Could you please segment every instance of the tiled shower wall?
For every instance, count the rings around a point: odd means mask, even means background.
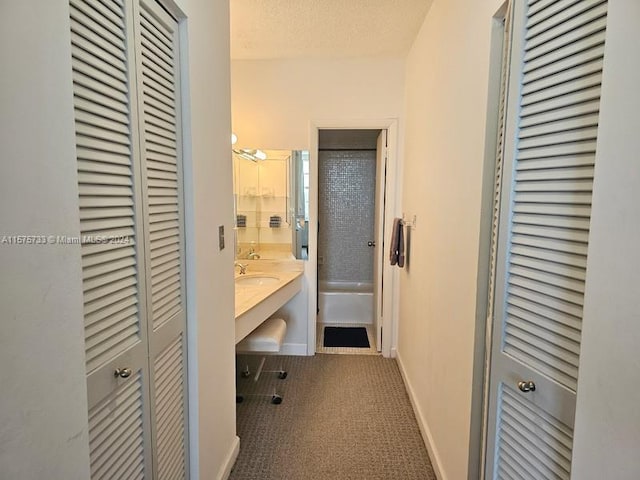
[[[319,219],[318,252],[319,277],[320,281],[345,282],[358,282],[373,283],[373,250],[366,243],[374,240],[375,187],[376,169],[376,151],[319,151]]]

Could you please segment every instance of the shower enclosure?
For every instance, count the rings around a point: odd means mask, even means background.
[[[317,321],[326,324],[357,324],[372,325],[374,321],[374,258],[376,215],[376,184],[377,164],[376,145],[380,130],[337,131],[328,130],[319,132],[318,168],[318,314]]]

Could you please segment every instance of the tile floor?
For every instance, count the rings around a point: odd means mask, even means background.
[[[316,327],[316,353],[332,354],[367,355],[381,355],[376,349],[376,341],[375,332],[372,325],[360,324],[334,324],[317,322]],[[333,347],[324,347],[324,326],[347,327],[366,327],[370,348]]]

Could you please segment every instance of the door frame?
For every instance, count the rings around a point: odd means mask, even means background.
[[[503,65],[503,49],[505,29],[504,22],[509,1],[505,0],[491,19],[491,35],[484,158],[483,164],[477,281],[475,318],[474,353],[472,383],[471,414],[468,467],[468,480],[484,480],[485,474],[488,410],[489,379],[493,329],[493,319],[488,319],[489,305],[489,284],[491,275],[490,264],[493,221],[495,174],[501,88],[501,77]]]
[[[310,121],[309,145],[310,169],[310,182],[309,243],[308,260],[305,264],[305,275],[309,293],[308,310],[307,355],[315,355],[316,347],[317,298],[313,292],[317,292],[317,247],[318,233],[317,229],[318,215],[318,157],[319,131],[326,129],[387,129],[387,150],[388,154],[385,184],[385,195],[383,235],[385,239],[390,238],[393,219],[398,216],[399,175],[398,137],[398,120],[394,118],[379,118],[354,120],[336,119]],[[382,292],[383,309],[382,314],[382,356],[387,357],[395,357],[396,350],[397,324],[398,272],[387,262],[383,262],[382,274],[384,281]],[[384,255],[384,250],[380,253]]]

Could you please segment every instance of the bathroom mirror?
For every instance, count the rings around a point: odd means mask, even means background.
[[[236,224],[236,240],[235,245],[236,259],[282,259],[289,258],[306,259],[308,250],[309,212],[309,151],[252,149],[233,149],[234,201]]]

